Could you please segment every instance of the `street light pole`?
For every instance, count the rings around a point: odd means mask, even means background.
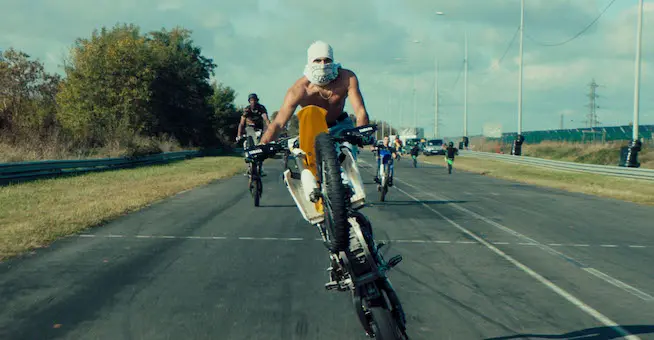
[[[464,38],[465,40],[465,45],[464,68],[464,119],[463,140],[464,146],[466,149],[468,145],[467,122],[467,106],[468,102],[467,98],[468,86],[468,34],[466,29]]]
[[[634,101],[633,124],[632,130],[633,128],[632,140],[629,146],[626,162],[626,167],[638,167],[641,165],[638,161],[638,152],[641,150],[642,144],[639,139],[639,104],[640,90],[641,68],[641,58],[642,36],[643,3],[643,0],[639,0],[638,7],[637,34],[635,65]]]
[[[438,119],[439,113],[439,88],[438,79],[439,63],[438,58],[435,58],[435,113],[434,134],[434,138],[438,138],[438,133],[439,123]]]
[[[417,134],[417,119],[416,104],[417,106],[416,97],[416,77],[414,72],[413,77],[413,126]]]
[[[521,8],[520,31],[519,58],[519,69],[518,92],[518,134],[512,148],[511,153],[513,155],[521,156],[521,148],[524,138],[522,135],[522,109],[523,105],[522,101],[523,83],[523,49],[524,27],[524,0],[521,0]]]

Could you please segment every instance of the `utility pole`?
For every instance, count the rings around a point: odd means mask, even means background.
[[[439,97],[438,76],[438,71],[439,65],[438,60],[439,59],[435,58],[435,113],[434,134],[434,138],[438,138],[439,116]]]
[[[563,130],[564,128],[564,115],[562,112],[560,115],[560,130]]]
[[[416,91],[416,77],[414,72],[413,79],[413,125],[414,129],[417,129],[417,110]]]
[[[590,100],[589,105],[588,103],[589,111],[587,123],[587,127],[592,128],[597,127],[600,123],[597,117],[596,110],[599,106],[596,100],[599,96],[597,95],[596,90],[599,86],[594,80],[589,84],[590,88],[590,92],[588,96]]]
[[[520,32],[519,57],[519,69],[518,92],[518,126],[516,139],[513,144],[511,152],[512,155],[521,156],[521,148],[524,141],[524,137],[522,136],[522,132],[523,94],[523,51],[524,31],[525,1],[521,0]]]
[[[625,164],[622,166],[633,167],[640,167],[640,163],[638,160],[638,153],[641,151],[642,143],[639,139],[639,116],[641,69],[642,30],[643,18],[643,0],[639,0],[638,5],[637,30],[635,61],[634,66],[635,79],[634,80],[634,99],[632,140],[629,145]]]
[[[468,35],[466,29],[465,36],[465,45],[464,68],[464,128],[463,133],[465,139],[467,136],[467,106],[468,102],[467,98],[468,82]]]

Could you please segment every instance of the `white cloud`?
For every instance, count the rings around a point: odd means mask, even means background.
[[[412,122],[412,79],[416,75],[418,119],[430,132],[433,126],[434,78],[434,56],[439,56],[440,74],[442,133],[454,136],[462,132],[463,82],[462,74],[464,30],[469,34],[469,91],[468,95],[469,131],[477,133],[488,122],[500,123],[505,131],[515,130],[517,120],[518,40],[514,41],[503,60],[499,61],[519,26],[519,0],[373,0],[314,2],[299,0],[197,0],[93,1],[60,0],[56,2],[48,1],[14,2],[2,8],[10,14],[0,25],[0,47],[13,46],[46,61],[49,68],[56,68],[53,57],[57,57],[78,37],[88,37],[94,28],[119,22],[134,22],[146,31],[180,25],[193,30],[193,38],[217,65],[216,78],[235,88],[239,95],[238,104],[244,104],[247,93],[256,91],[270,110],[277,110],[288,87],[301,75],[307,46],[314,40],[323,39],[333,44],[337,60],[358,74],[371,116],[399,121],[400,111],[406,124]],[[558,128],[562,111],[579,126],[586,112],[588,84],[593,77],[601,85],[598,114],[604,123],[627,124],[632,115],[635,37],[635,6],[617,1],[597,23],[580,37],[562,46],[546,47],[534,42],[559,42],[568,39],[595,18],[606,5],[607,0],[529,0],[527,4],[524,49],[524,129]],[[654,60],[653,3],[646,3],[643,33],[642,123],[654,123],[654,98],[644,94],[654,92],[654,81],[650,65]],[[436,10],[445,12],[443,16],[434,15]],[[389,93],[393,94],[388,108]]]

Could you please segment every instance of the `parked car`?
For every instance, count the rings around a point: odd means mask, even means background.
[[[443,148],[443,140],[441,139],[433,139],[426,141],[425,146],[423,150],[423,154],[426,156],[433,155],[445,155],[445,151]]]

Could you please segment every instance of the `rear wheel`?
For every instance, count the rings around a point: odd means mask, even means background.
[[[349,224],[347,220],[347,207],[346,202],[347,198],[345,188],[342,182],[340,164],[332,137],[326,133],[321,133],[316,137],[315,146],[317,172],[323,197],[322,203],[325,216],[325,224],[332,237],[330,246],[330,250],[335,252],[344,251],[348,248],[349,240]]]

